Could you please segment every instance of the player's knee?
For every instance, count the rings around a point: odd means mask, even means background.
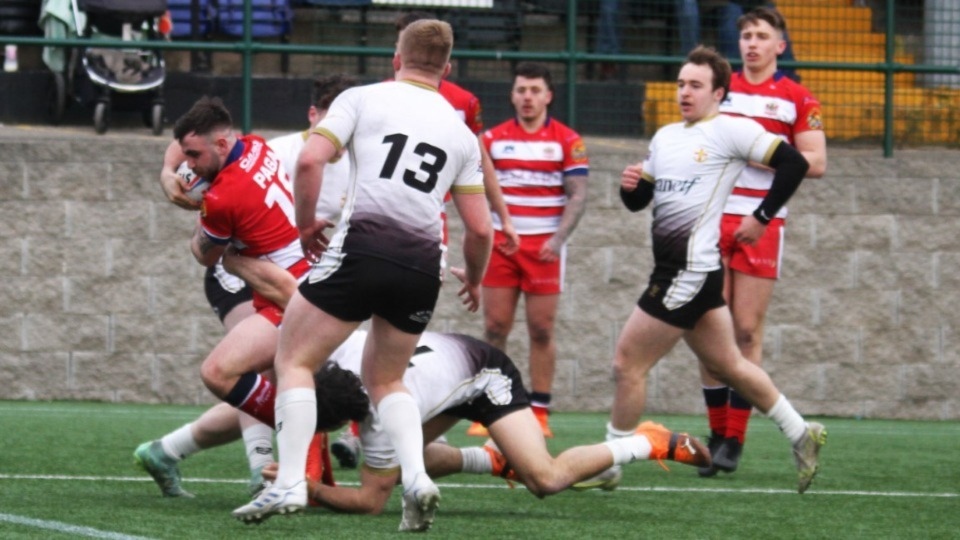
[[[503,348],[511,329],[511,324],[501,321],[494,321],[487,319],[485,326],[484,335],[485,341],[503,350]]]
[[[222,370],[218,364],[208,359],[202,363],[200,370],[201,379],[207,388],[216,394],[221,395],[222,391],[222,387],[225,376]]]
[[[612,365],[612,374],[615,381],[619,383],[631,382],[635,384],[645,383],[646,370],[636,361],[630,355],[618,350],[614,357]]]
[[[737,330],[735,335],[738,347],[742,350],[749,350],[762,344],[762,327],[756,325],[736,329]]]
[[[530,340],[532,344],[541,347],[548,347],[553,343],[554,337],[554,328],[552,324],[544,324],[540,325],[532,324],[529,327]]]
[[[559,482],[555,475],[547,471],[536,471],[524,477],[524,482],[528,490],[536,497],[541,498],[560,492],[567,487]]]

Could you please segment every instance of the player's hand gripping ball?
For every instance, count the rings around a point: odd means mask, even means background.
[[[210,182],[204,178],[198,177],[188,166],[185,160],[178,168],[176,172],[183,180],[186,185],[184,189],[185,195],[192,200],[200,202],[203,198],[204,194],[210,186]]]

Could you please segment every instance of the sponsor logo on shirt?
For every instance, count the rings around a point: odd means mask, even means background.
[[[691,179],[681,179],[657,178],[655,184],[655,190],[661,192],[669,192],[687,195],[692,188],[702,180],[699,176]]]
[[[571,158],[575,161],[579,162],[587,160],[587,151],[584,142],[581,140],[577,140],[573,145],[571,149]]]
[[[819,109],[814,109],[808,114],[807,121],[808,126],[812,129],[818,130],[823,129],[823,124],[821,116]]]

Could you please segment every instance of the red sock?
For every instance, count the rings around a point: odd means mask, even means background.
[[[728,438],[734,437],[742,444],[745,440],[745,435],[752,410],[752,406],[738,394],[731,389],[730,396],[730,406],[727,412],[727,423],[725,436]]]
[[[332,486],[336,486],[336,484],[333,473],[333,469],[331,464],[329,448],[329,439],[327,433],[323,433],[322,436],[321,456],[323,468],[322,481],[325,485]]]
[[[275,427],[275,407],[276,389],[268,379],[258,374],[256,383],[253,389],[246,398],[237,408],[243,411],[269,426]]]
[[[708,413],[708,420],[711,431],[722,436],[726,433],[728,422],[728,403],[730,391],[728,387],[722,387],[706,388],[702,389]]]

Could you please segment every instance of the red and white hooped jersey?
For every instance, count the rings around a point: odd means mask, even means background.
[[[730,92],[720,106],[721,113],[751,118],[762,125],[767,131],[781,137],[793,146],[796,133],[823,129],[820,102],[803,86],[778,71],[770,78],[757,85],[748,82],[742,71],[737,71],[731,78]],[[756,209],[772,184],[773,172],[748,166],[738,179],[733,192],[727,202],[724,212],[730,214],[749,215]],[[783,206],[777,217],[785,217],[788,211]]]
[[[216,177],[205,195],[201,209],[200,224],[204,233],[215,243],[222,245],[232,243],[245,256],[266,258],[283,268],[289,268],[304,257],[299,245],[299,235],[295,225],[291,183],[282,163],[262,138],[255,135],[238,137],[238,144],[243,144],[243,150],[237,158],[227,164]]]
[[[585,145],[579,134],[560,122],[548,117],[543,127],[535,133],[527,133],[516,118],[509,120],[492,128],[484,133],[482,140],[492,159],[507,208],[518,234],[549,234],[557,231],[567,200],[564,184],[565,176],[587,175],[589,171],[589,162]],[[498,231],[502,228],[498,215],[492,214],[494,226]]]

